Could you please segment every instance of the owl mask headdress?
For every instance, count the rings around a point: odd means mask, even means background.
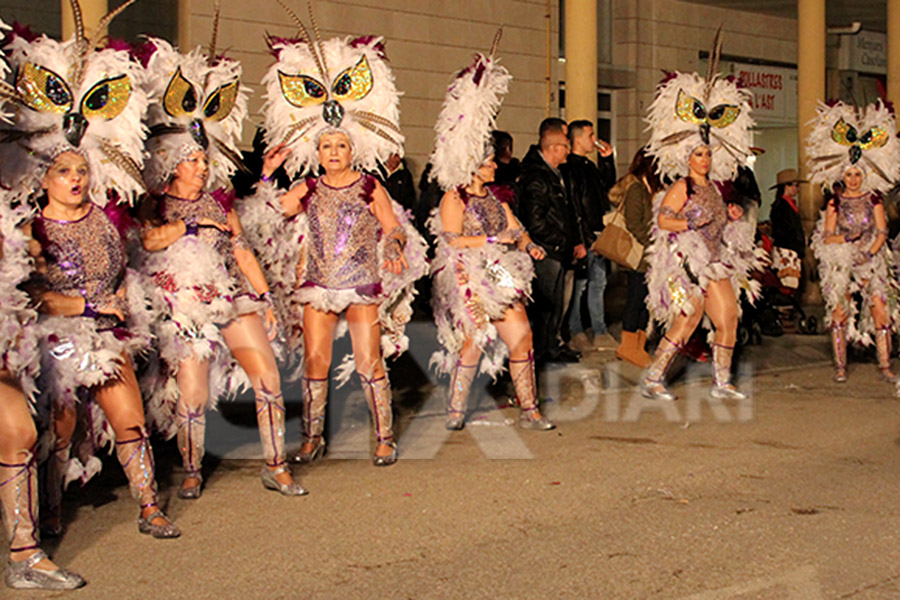
[[[15,73],[13,85],[0,81],[0,97],[15,106],[15,113],[9,127],[0,126],[0,177],[4,185],[28,194],[40,190],[40,182],[47,168],[59,154],[70,150],[82,154],[89,164],[91,197],[96,203],[105,204],[108,190],[116,190],[120,199],[129,202],[145,190],[141,172],[144,131],[140,120],[147,106],[147,96],[143,89],[144,71],[126,51],[112,48],[100,49],[103,40],[102,33],[111,20],[135,0],[129,0],[105,16],[91,36],[86,38],[78,0],[71,0],[75,24],[75,36],[64,43],[42,36],[32,40],[14,35],[7,43],[6,51]]]
[[[212,39],[206,56],[199,47],[187,54],[180,53],[167,42],[157,38],[149,38],[148,43],[153,49],[147,63],[148,85],[152,101],[147,112],[147,124],[150,130],[147,147],[149,152],[145,173],[148,186],[155,193],[161,192],[177,166],[196,150],[207,152],[210,167],[209,188],[224,187],[236,169],[244,170],[237,144],[241,136],[243,122],[247,115],[247,95],[240,81],[242,70],[239,62],[216,56],[216,41],[220,9],[216,2]]]
[[[284,166],[291,176],[304,172],[314,172],[318,165],[316,141],[323,132],[331,130],[342,131],[350,137],[353,147],[352,166],[373,171],[393,153],[402,155],[404,138],[399,127],[399,95],[384,53],[383,41],[381,37],[335,38],[322,41],[310,6],[310,16],[315,34],[312,39],[301,20],[282,3],[299,29],[300,40],[285,40],[269,37],[269,43],[276,60],[262,80],[266,90],[265,115],[266,143],[269,148],[284,142],[292,151]]]
[[[733,81],[722,78],[717,72],[721,46],[721,34],[717,32],[705,79],[694,73],[676,73],[658,86],[655,98],[648,111],[647,121],[651,133],[647,153],[656,159],[658,174],[673,180],[688,174],[688,160],[691,152],[700,145],[709,145],[712,155],[710,180],[732,180],[738,166],[742,165],[750,155],[751,129],[753,125],[747,93],[738,88]]]
[[[847,169],[857,166],[864,174],[862,190],[886,192],[891,189],[900,177],[900,142],[897,138],[896,120],[891,111],[883,102],[879,101],[859,109],[839,101],[831,105],[821,104],[817,107],[817,116],[807,142],[808,164],[811,183],[829,186],[842,178]]]
[[[431,176],[446,190],[470,183],[473,176],[486,158],[493,153],[491,133],[495,126],[497,114],[512,77],[506,68],[499,65],[494,55],[502,32],[498,29],[490,54],[486,56],[479,53],[475,55],[473,64],[458,74],[449,86],[440,115],[435,126],[436,136],[433,153],[430,158],[433,168]]]

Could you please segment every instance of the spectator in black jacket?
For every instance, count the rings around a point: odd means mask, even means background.
[[[566,136],[567,128],[565,121],[557,118],[548,118],[541,123],[539,144],[530,148],[522,163],[522,171],[518,181],[518,217],[534,242],[543,248],[547,255],[544,260],[536,262],[533,289],[533,302],[529,307],[529,315],[532,323],[535,357],[537,362],[577,362],[580,357],[562,344],[560,330],[565,310],[564,295],[564,270],[572,265],[577,247],[583,255],[585,249],[579,240],[578,228],[571,212],[559,166],[565,162],[570,149],[570,142]]]
[[[595,137],[593,124],[586,120],[576,120],[568,125],[568,137],[572,145],[571,153],[561,169],[566,185],[566,191],[579,227],[579,241],[589,248],[599,232],[604,228],[603,217],[610,209],[609,191],[616,182],[616,171],[613,148],[610,144]],[[605,320],[604,295],[607,282],[608,259],[588,251],[581,261],[586,268],[577,269],[569,311],[568,326],[572,349],[583,351],[594,349],[615,350],[617,343],[609,334]],[[588,337],[583,324],[581,306],[585,288],[587,292],[587,304],[594,339]],[[588,156],[596,149],[598,153],[598,163],[594,163]]]
[[[405,161],[398,153],[393,153],[382,166],[380,163],[377,175],[381,181],[391,198],[396,201],[406,210],[415,211],[416,207],[416,193],[414,181]]]

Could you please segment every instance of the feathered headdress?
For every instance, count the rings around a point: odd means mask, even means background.
[[[750,156],[751,128],[754,123],[751,117],[747,93],[737,87],[734,82],[721,77],[717,72],[721,47],[721,32],[717,32],[705,79],[694,73],[676,73],[658,86],[655,99],[648,110],[647,122],[651,133],[647,153],[656,159],[659,175],[673,179],[688,175],[688,159],[692,150],[701,145],[709,146],[712,153],[712,163],[709,177],[713,180],[728,180],[733,178],[737,168]]]
[[[890,108],[880,101],[859,109],[841,102],[819,105],[813,129],[807,140],[808,165],[811,182],[827,187],[842,178],[847,169],[857,166],[864,174],[863,191],[875,190],[885,192],[892,188],[900,177],[900,142],[897,138],[897,128],[895,118]]]
[[[266,90],[265,114],[266,144],[270,147],[284,142],[292,151],[284,166],[292,177],[299,172],[313,172],[318,166],[316,142],[320,134],[331,129],[341,130],[350,137],[353,147],[353,166],[372,171],[394,153],[402,155],[404,138],[399,127],[399,95],[384,52],[383,40],[379,37],[337,38],[322,41],[311,7],[309,12],[315,34],[313,39],[300,19],[279,0],[299,29],[299,39],[287,40],[270,37],[269,44],[277,60],[262,79]]]
[[[220,10],[216,2],[211,42],[206,55],[199,47],[186,54],[180,53],[167,42],[157,38],[148,38],[152,51],[147,61],[148,85],[152,101],[147,112],[147,124],[150,129],[148,144],[149,157],[146,164],[145,175],[149,188],[156,193],[161,192],[179,163],[196,150],[203,150],[209,157],[210,167],[209,188],[224,187],[236,169],[245,170],[236,144],[241,136],[243,122],[247,115],[247,94],[240,82],[242,68],[239,62],[216,56],[216,42]]]
[[[430,175],[446,190],[470,183],[474,174],[492,152],[491,133],[495,126],[497,114],[512,77],[506,68],[500,65],[494,55],[502,33],[502,29],[497,32],[489,55],[476,54],[472,65],[460,72],[450,84],[435,129],[437,135],[430,161],[434,167]]]
[[[130,58],[129,52],[112,48],[100,49],[103,39],[102,33],[111,20],[135,0],[129,0],[105,16],[90,37],[86,37],[78,0],[70,0],[75,20],[75,36],[64,44],[44,36],[33,39],[12,35],[5,48],[15,75],[14,86],[0,81],[0,98],[15,105],[15,114],[9,127],[0,127],[0,177],[4,186],[29,194],[40,189],[40,182],[47,168],[61,152],[74,151],[84,155],[90,167],[90,189],[92,200],[105,205],[108,190],[116,190],[120,199],[130,201],[145,190],[141,172],[144,131],[140,120],[147,106],[147,97],[142,87],[145,75],[141,66]]]

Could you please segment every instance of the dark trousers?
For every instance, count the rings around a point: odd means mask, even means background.
[[[536,358],[543,359],[560,345],[560,331],[565,311],[564,300],[564,277],[565,271],[561,262],[546,256],[543,260],[535,261],[535,277],[532,290],[533,302],[528,308],[528,312],[532,327],[534,342],[534,353]]]
[[[627,273],[627,294],[623,317],[623,323],[622,327],[624,331],[633,332],[646,329],[649,319],[649,313],[646,304],[648,293],[648,289],[645,278],[645,274],[629,270]]]

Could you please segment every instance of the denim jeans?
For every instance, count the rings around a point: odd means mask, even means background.
[[[583,331],[580,306],[583,293],[587,290],[587,302],[591,325],[594,335],[602,335],[608,332],[605,321],[604,300],[605,289],[607,284],[607,259],[589,250],[587,255],[588,267],[588,277],[584,279],[576,279],[569,312],[568,325],[570,337]]]

